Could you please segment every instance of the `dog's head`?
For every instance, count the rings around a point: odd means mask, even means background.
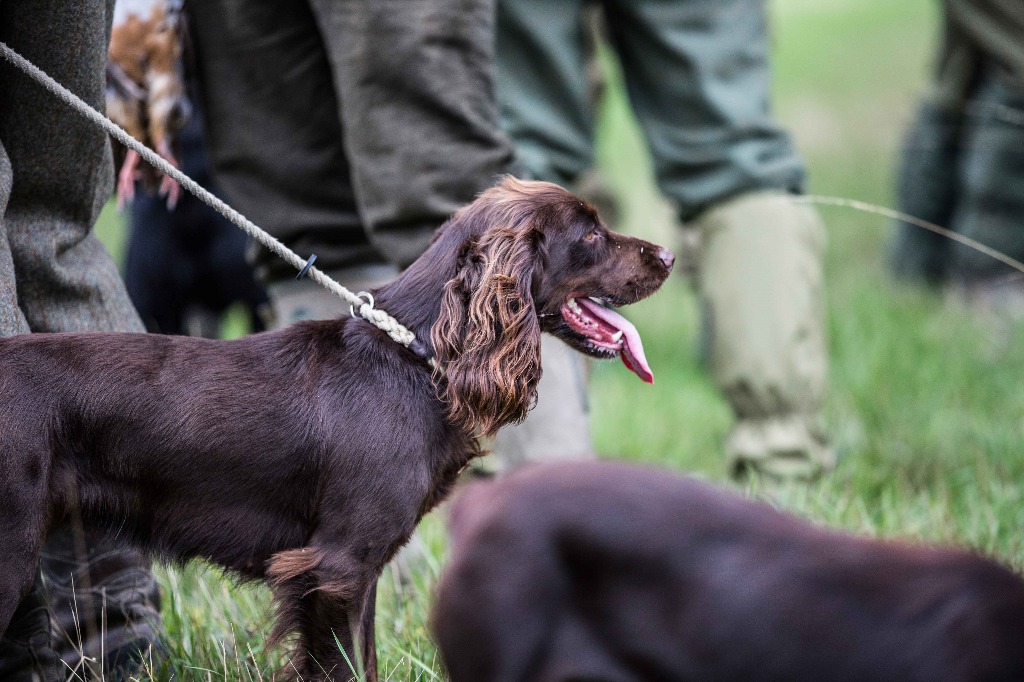
[[[504,424],[523,420],[533,403],[540,374],[540,332],[549,332],[580,352],[599,358],[621,357],[626,366],[646,381],[653,381],[636,328],[612,308],[635,302],[653,293],[669,276],[674,258],[670,251],[645,241],[609,231],[602,223],[593,208],[555,184],[506,178],[458,213],[440,232],[437,240],[456,250],[455,274],[444,286],[440,314],[431,331],[431,341],[446,382],[446,396],[453,420],[491,434]]]

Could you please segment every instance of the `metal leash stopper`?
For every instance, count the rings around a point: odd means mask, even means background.
[[[360,312],[363,306],[369,306],[372,310],[374,307],[374,298],[369,292],[363,291],[354,295],[361,300],[365,297],[366,301],[361,304],[360,308]],[[353,303],[350,307],[350,312],[353,318],[357,318],[362,317],[361,312],[357,313]]]

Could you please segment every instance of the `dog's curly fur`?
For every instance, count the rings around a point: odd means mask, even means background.
[[[443,225],[428,251],[396,281],[374,292],[377,304],[415,332],[439,361],[440,372],[366,322],[349,318],[298,325],[229,342],[138,334],[34,334],[0,340],[0,633],[31,584],[44,536],[77,508],[88,525],[106,529],[160,557],[175,560],[205,558],[248,578],[270,581],[278,606],[275,637],[296,633],[295,653],[287,670],[307,680],[350,677],[338,641],[353,662],[360,655],[371,680],[375,677],[373,615],[376,579],[385,564],[409,537],[420,517],[445,495],[458,473],[479,450],[475,438],[526,416],[540,376],[539,333],[548,330],[583,352],[601,354],[565,323],[558,311],[571,296],[597,296],[615,304],[631,303],[655,291],[670,273],[671,254],[648,243],[606,231],[591,208],[557,186],[507,178]]]
[[[536,208],[531,201],[487,201],[468,210],[461,218],[494,226],[479,238],[466,242],[458,273],[445,285],[440,316],[432,331],[432,342],[440,363],[438,371],[446,382],[446,394],[452,419],[467,426],[478,425],[483,433],[490,435],[502,424],[523,420],[530,406],[540,371],[540,326],[531,296],[541,232],[530,224]],[[504,189],[494,194],[506,199],[509,193]]]

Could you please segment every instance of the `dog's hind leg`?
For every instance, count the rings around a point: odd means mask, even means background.
[[[360,625],[358,631],[359,641],[361,645],[362,659],[365,670],[372,671],[374,677],[366,679],[376,679],[377,664],[375,642],[375,610],[377,583],[378,579],[373,579],[369,585],[365,596],[358,608],[360,614]]]
[[[377,679],[373,629],[374,605],[376,577],[365,570],[344,551],[332,551],[313,546],[277,553],[271,560],[268,571],[277,605],[277,620],[272,640],[279,641],[291,633],[297,633],[291,660],[281,672],[284,676],[305,682],[327,680],[338,682],[355,679],[371,682]]]

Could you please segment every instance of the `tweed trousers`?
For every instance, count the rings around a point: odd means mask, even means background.
[[[90,230],[112,188],[112,159],[106,134],[60,103],[53,96],[5,63],[0,69],[0,335],[29,332],[90,331],[143,331],[112,258]],[[46,0],[0,1],[0,38],[92,105],[102,108],[105,82],[107,7],[102,3],[65,1],[57,4]]]
[[[5,62],[0,63],[0,336],[31,332],[111,331],[144,331],[111,257],[91,230],[112,188],[112,157],[107,135],[61,103],[26,76]],[[94,106],[102,109],[104,99],[106,50],[114,0],[94,2],[39,0],[0,0],[0,39]],[[95,538],[85,538],[85,557],[77,557],[68,529],[58,530],[44,548],[44,576],[58,591],[75,574],[81,587],[83,570],[88,572],[96,556],[117,565],[118,579],[131,579],[135,592],[129,600],[136,605],[142,592],[156,600],[156,584],[138,553],[121,550]],[[122,644],[114,630],[126,621],[111,614],[118,597],[107,597],[107,652]],[[93,618],[82,606],[88,595],[77,594],[81,619]]]

